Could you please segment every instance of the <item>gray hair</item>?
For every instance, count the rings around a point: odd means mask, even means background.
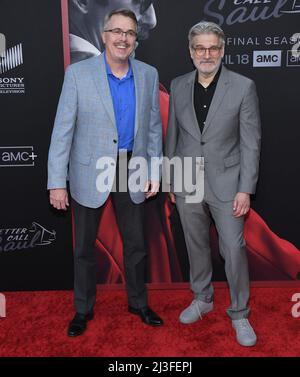
[[[106,28],[107,24],[114,15],[122,15],[122,16],[130,18],[135,24],[135,25],[137,29],[138,22],[137,18],[134,12],[126,8],[119,8],[121,9],[117,9],[113,10],[105,16],[104,21],[104,28]]]
[[[215,23],[206,21],[202,21],[192,26],[192,27],[189,31],[188,38],[190,47],[191,47],[193,38],[201,34],[214,34],[218,36],[220,41],[224,46],[225,42],[225,35],[221,27]]]

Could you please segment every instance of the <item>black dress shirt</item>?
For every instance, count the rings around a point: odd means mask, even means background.
[[[206,119],[215,91],[220,74],[222,66],[221,65],[213,80],[207,88],[203,87],[198,81],[198,71],[196,74],[194,86],[194,107],[199,127],[202,134],[204,128]]]

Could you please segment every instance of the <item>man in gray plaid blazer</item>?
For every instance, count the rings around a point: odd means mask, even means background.
[[[109,195],[111,195],[123,244],[124,263],[129,312],[140,317],[144,323],[153,326],[158,326],[164,323],[148,306],[146,284],[146,252],[143,227],[144,201],[158,192],[160,179],[158,166],[162,153],[162,129],[159,105],[159,81],[156,69],[130,57],[136,44],[137,28],[137,18],[131,10],[122,9],[111,12],[106,18],[102,38],[105,44],[105,52],[101,55],[71,65],[67,69],[58,108],[50,146],[48,164],[48,188],[50,192],[50,202],[55,208],[65,210],[69,204],[66,187],[68,174],[75,220],[75,237],[74,268],[75,272],[74,291],[76,314],[69,326],[68,336],[76,336],[82,334],[86,328],[87,321],[93,318],[93,309],[96,298],[96,260],[94,246],[99,220],[103,206]],[[129,191],[125,180],[125,191],[117,188],[124,183],[118,174],[124,152],[133,160],[138,157],[143,161],[138,188],[129,186]],[[116,177],[117,191],[113,190],[111,185],[107,185],[101,175],[106,170],[110,171],[106,179],[111,181]],[[129,181],[135,172],[128,164]]]

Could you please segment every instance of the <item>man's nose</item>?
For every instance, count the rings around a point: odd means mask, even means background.
[[[127,39],[127,34],[124,32],[122,32],[120,36],[121,40],[122,41],[126,41]]]

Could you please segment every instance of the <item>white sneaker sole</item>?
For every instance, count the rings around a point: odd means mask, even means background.
[[[236,339],[239,345],[246,347],[252,347],[256,345],[257,340],[247,343],[239,341],[236,337]]]
[[[257,338],[253,339],[252,341],[246,342],[240,341],[237,336],[237,334],[236,336],[236,340],[239,345],[246,347],[251,347],[255,346],[257,342]],[[235,334],[236,334],[236,330],[234,326],[232,325],[233,330],[234,328]]]

